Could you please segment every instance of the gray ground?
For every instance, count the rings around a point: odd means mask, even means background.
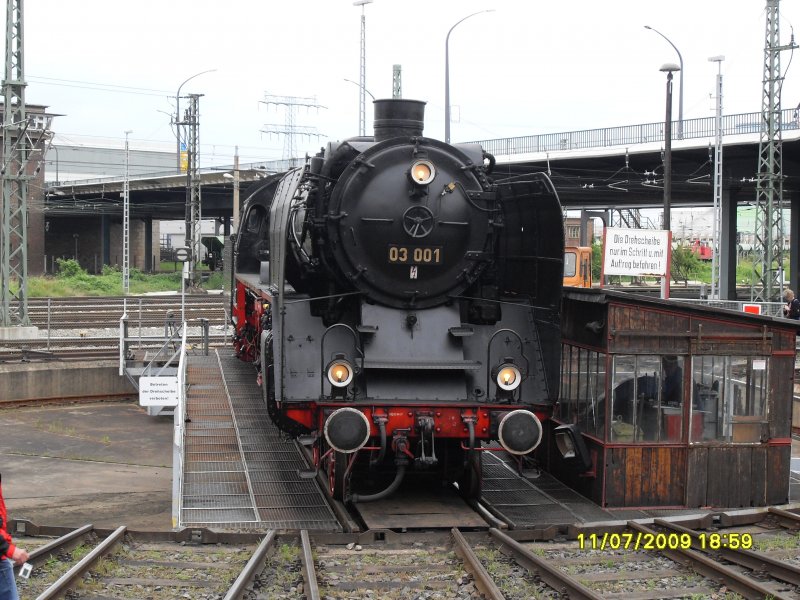
[[[171,530],[172,474],[172,417],[151,417],[136,404],[115,402],[49,407],[17,407],[0,409],[0,433],[2,437],[0,469],[4,496],[11,519],[27,519],[41,525],[78,526],[90,523],[102,528],[126,525],[132,529]]]

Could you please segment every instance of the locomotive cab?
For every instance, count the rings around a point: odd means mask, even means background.
[[[492,439],[520,461],[536,449],[557,394],[560,341],[559,317],[564,238],[560,204],[549,180],[543,174],[507,181],[492,180],[493,159],[476,144],[450,145],[422,136],[424,103],[410,100],[376,100],[373,140],[361,138],[330,145],[304,168],[284,174],[269,193],[252,197],[247,206],[269,206],[268,273],[255,284],[237,276],[235,315],[254,326],[258,339],[257,355],[239,354],[260,364],[262,387],[271,417],[281,429],[312,443],[315,467],[326,470],[332,494],[339,499],[360,502],[382,498],[398,489],[408,470],[430,473],[457,484],[464,495],[480,494],[480,456]],[[237,266],[252,265],[262,242],[239,235]]]

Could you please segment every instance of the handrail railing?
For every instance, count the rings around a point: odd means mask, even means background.
[[[756,302],[729,300],[699,299],[685,298],[676,298],[671,299],[677,302],[689,303],[694,304],[711,307],[722,308],[744,312],[744,305],[756,305],[760,307],[760,313],[762,316],[783,317],[783,308],[786,303],[778,302]]]
[[[614,127],[483,140],[474,142],[480,144],[484,150],[496,156],[503,156],[528,153],[540,153],[576,150],[658,142],[664,141],[664,121],[653,123],[620,126]],[[742,113],[723,116],[722,121],[723,136],[761,133],[762,113]],[[711,138],[715,136],[716,116],[683,120],[683,135],[681,139]],[[800,118],[796,109],[785,109],[781,111],[780,131],[796,130],[800,129]],[[673,124],[673,131],[676,131],[677,120]]]
[[[173,529],[180,525],[180,514],[183,485],[183,476],[186,402],[187,386],[186,326],[184,322],[182,329],[181,347],[177,370],[178,386],[178,402],[174,409],[173,434],[173,489],[172,522]]]

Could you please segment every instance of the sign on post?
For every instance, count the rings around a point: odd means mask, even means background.
[[[604,250],[603,275],[654,276],[664,277],[669,271],[670,249],[670,230],[607,228],[604,235]]]
[[[181,262],[186,262],[190,260],[191,253],[190,252],[190,248],[186,247],[176,247],[175,252],[175,257],[176,261]]]

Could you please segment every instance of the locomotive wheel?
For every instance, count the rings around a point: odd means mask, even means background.
[[[340,452],[333,451],[327,460],[327,470],[329,485],[329,491],[334,499],[344,502],[350,494],[350,488],[349,481],[345,481],[345,476],[350,456]]]
[[[482,485],[482,452],[477,451],[473,451],[468,454],[468,458],[463,470],[457,482],[461,496],[468,499],[479,499],[481,495]]]

